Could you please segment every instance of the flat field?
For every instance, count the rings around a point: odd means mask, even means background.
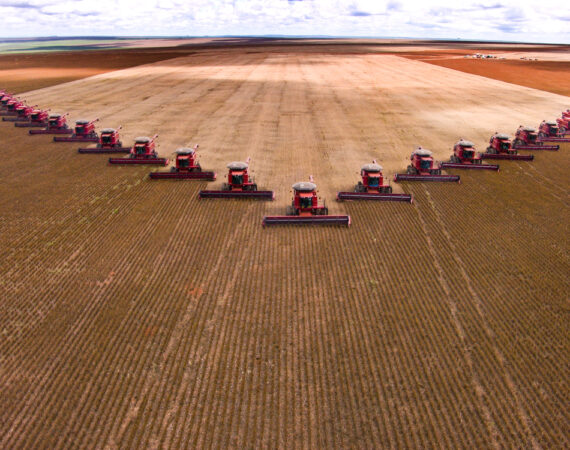
[[[159,153],[167,157],[178,147],[200,143],[201,166],[218,172],[217,182],[149,181],[149,167],[108,167],[105,155],[78,155],[77,144],[58,144],[0,122],[2,152],[0,194],[0,448],[71,447],[187,447],[546,448],[569,448],[569,246],[568,242],[570,145],[563,144],[559,152],[535,152],[534,162],[501,161],[500,173],[460,172],[462,184],[400,184],[394,189],[414,194],[414,204],[334,202],[336,192],[353,188],[361,165],[376,158],[389,176],[404,169],[413,146],[430,148],[438,160],[448,160],[453,143],[463,136],[484,151],[489,135],[557,117],[570,103],[567,95],[441,67],[416,58],[421,52],[478,51],[471,45],[407,42],[404,54],[393,42],[378,47],[366,42],[333,45],[194,45],[181,56],[118,70],[22,93],[28,101],[77,118],[100,118],[99,128],[120,126],[124,143],[138,136],[159,133]],[[352,227],[261,228],[262,216],[283,213],[291,198],[290,185],[312,175],[332,213],[352,215]],[[197,200],[198,190],[222,185],[226,162],[249,158],[258,186],[276,191],[275,201]]]

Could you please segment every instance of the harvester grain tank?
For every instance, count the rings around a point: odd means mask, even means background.
[[[57,136],[52,139],[56,142],[99,142],[99,137],[95,129],[95,123],[99,120],[98,118],[93,120],[82,119],[76,120],[73,132],[71,136],[61,137]]]
[[[66,116],[67,118],[68,113],[64,114],[50,114],[48,117],[47,125],[45,129],[38,130],[34,129],[33,130],[29,130],[29,134],[35,135],[38,134],[72,134],[73,130],[68,126]]]
[[[131,152],[131,147],[123,147],[119,135],[119,131],[122,127],[115,128],[106,128],[102,129],[96,147],[79,148],[77,152],[84,154],[127,153]]]
[[[508,135],[501,133],[496,133],[489,139],[489,145],[487,148],[485,153],[480,153],[481,159],[491,159],[514,160],[524,160],[529,161],[534,159],[534,155],[521,155],[517,154],[517,150],[512,148],[510,139]]]
[[[412,164],[408,165],[406,174],[397,174],[393,177],[395,182],[404,181],[426,181],[449,182],[460,182],[460,177],[456,175],[441,175],[441,169],[434,167],[434,161],[431,151],[418,147],[412,153],[410,159]]]
[[[109,158],[109,163],[115,165],[152,165],[150,164],[159,165],[168,165],[168,159],[159,157],[155,149],[155,141],[158,136],[158,133],[151,138],[147,137],[137,137],[133,146],[130,151],[130,154],[128,158]]]
[[[31,113],[28,122],[16,122],[14,127],[47,127],[48,123],[49,115],[49,110],[34,109]]]
[[[366,164],[361,167],[360,175],[362,179],[355,187],[353,192],[337,192],[337,201],[346,200],[365,200],[388,201],[412,202],[412,195],[408,194],[403,194],[393,193],[390,185],[384,183],[384,179],[381,166],[374,161],[370,164]]]
[[[32,113],[35,109],[34,108],[39,105],[28,106],[24,104],[22,104],[16,107],[16,116],[2,117],[2,121],[9,122],[29,122]]]
[[[221,190],[201,190],[199,193],[199,198],[254,198],[264,200],[274,200],[274,191],[257,191],[257,185],[249,174],[249,158],[247,162],[235,161],[227,164],[228,172],[227,183],[224,183]]]
[[[167,172],[158,171],[156,172],[151,172],[149,176],[152,179],[194,179],[212,181],[216,180],[216,173],[212,171],[203,171],[199,162],[196,150],[198,146],[197,144],[194,148],[180,148],[175,151],[175,165]]]
[[[311,182],[299,182],[292,185],[294,194],[292,203],[287,209],[287,214],[282,216],[265,216],[263,219],[263,226],[270,225],[281,225],[318,224],[343,225],[348,226],[352,223],[349,215],[328,215],[328,209],[325,204],[320,205],[318,201],[317,188],[311,178]]]
[[[499,171],[499,165],[493,165],[483,164],[480,156],[476,152],[474,144],[469,141],[461,139],[454,146],[452,155],[449,162],[444,162],[440,164],[440,169],[465,169],[488,170]]]
[[[516,132],[515,137],[512,143],[512,148],[516,150],[536,150],[555,151],[559,150],[559,145],[544,145],[542,141],[538,140],[538,134],[535,128],[520,125]]]

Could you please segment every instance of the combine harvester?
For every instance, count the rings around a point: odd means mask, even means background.
[[[119,131],[122,127],[121,126],[116,129],[112,128],[108,128],[102,129],[96,147],[80,148],[79,147],[78,152],[84,154],[97,154],[120,153],[128,153],[131,151],[131,147],[123,147],[119,135]]]
[[[158,136],[158,133],[151,138],[147,137],[137,137],[131,150],[128,158],[109,158],[109,164],[118,165],[144,165],[148,164],[163,165],[163,166],[168,164],[168,159],[159,157],[155,149],[155,140]]]
[[[56,142],[99,142],[99,137],[95,129],[95,123],[99,120],[98,118],[91,121],[83,119],[77,120],[75,124],[74,130],[71,136],[59,137],[57,136],[52,139]]]
[[[16,107],[16,115],[9,117],[2,117],[2,121],[9,122],[29,122],[32,113],[38,105],[28,106],[23,104]]]
[[[41,130],[28,130],[29,134],[33,135],[40,134],[72,134],[73,130],[68,126],[66,118],[67,114],[53,114],[49,115],[46,128]]]
[[[49,109],[46,110],[34,109],[29,116],[28,121],[24,122],[18,122],[14,123],[14,127],[42,127],[44,128],[48,126],[49,116]]]
[[[17,116],[17,108],[21,106],[25,106],[24,102],[15,97],[10,97],[4,102],[4,98],[3,96],[2,103],[3,108],[0,112],[0,116]]]
[[[539,126],[539,132],[538,139],[543,142],[570,142],[570,137],[568,138],[564,137],[560,134],[557,122],[553,121],[543,121]]]
[[[176,158],[175,161],[175,166],[171,167],[170,172],[160,172],[162,171],[151,172],[149,175],[151,179],[195,179],[213,181],[216,179],[216,173],[211,171],[203,171],[197,159],[198,159],[196,152],[198,145],[196,145],[194,149],[190,148],[180,148],[175,151]]]
[[[538,135],[537,130],[531,127],[527,127],[520,125],[516,132],[515,137],[512,143],[512,148],[516,150],[536,150],[555,151],[559,150],[559,145],[545,145],[540,141],[538,139]]]
[[[228,182],[223,184],[222,190],[201,190],[199,193],[199,198],[254,198],[264,200],[274,200],[274,191],[257,191],[257,185],[249,175],[248,171],[249,167],[249,159],[245,162],[232,162],[227,165],[228,170]]]
[[[382,167],[374,161],[370,164],[366,164],[361,167],[360,175],[362,178],[355,187],[353,192],[337,192],[337,201],[348,200],[365,200],[388,201],[413,202],[412,194],[397,194],[392,193],[392,187],[388,185],[383,184],[384,178],[382,172]]]
[[[517,150],[512,148],[510,140],[508,135],[500,133],[496,133],[490,138],[489,145],[484,153],[480,153],[481,159],[520,160],[530,161],[534,159],[534,155],[521,155],[517,154]]]
[[[482,160],[480,156],[476,154],[475,146],[472,142],[461,139],[454,145],[453,154],[450,159],[450,161],[441,163],[439,167],[442,169],[466,169],[489,170],[499,171],[499,165],[494,165],[482,164]]]
[[[312,177],[310,177],[311,182],[299,182],[292,185],[294,195],[291,206],[287,207],[287,215],[281,216],[265,216],[262,221],[263,226],[270,225],[298,225],[302,224],[337,225],[351,226],[351,217],[347,215],[328,215],[328,208],[324,205],[318,205],[317,187],[314,183]]]
[[[557,119],[557,123],[559,130],[559,136],[563,138],[566,134],[570,133],[570,109],[567,110],[562,112],[562,113],[561,117]]]
[[[460,183],[460,177],[456,175],[441,175],[441,168],[434,168],[434,162],[431,151],[419,147],[413,151],[410,158],[411,163],[407,168],[407,174],[397,174],[393,177],[395,182],[404,181],[419,181],[456,182]]]
[[[16,98],[13,95],[3,91],[3,94],[0,95],[0,114],[2,114],[2,112],[6,111],[8,102]]]

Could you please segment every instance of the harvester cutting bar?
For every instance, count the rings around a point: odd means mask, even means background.
[[[216,173],[203,171],[204,172],[151,172],[149,176],[152,179],[200,179],[210,181],[214,181],[216,178]]]
[[[125,153],[129,153],[132,147],[126,147],[104,148],[100,148],[94,147],[92,148],[79,148],[77,152],[84,154],[104,154]]]
[[[45,129],[41,130],[29,130],[29,134],[33,135],[46,134],[73,134],[73,130],[71,129]]]
[[[558,151],[560,146],[558,145],[515,145],[512,149],[519,150],[535,150],[554,151]]]
[[[99,138],[97,136],[93,137],[89,136],[90,137],[73,136],[71,137],[55,137],[52,139],[56,142],[92,142],[96,143],[99,142]]]
[[[16,116],[18,114],[17,111],[13,110],[3,110],[5,111],[0,111],[0,116]]]
[[[270,225],[309,225],[313,224],[324,225],[341,225],[350,226],[351,222],[350,216],[346,215],[323,215],[301,216],[289,216],[265,216],[262,221],[263,226]]]
[[[31,122],[27,121],[29,122],[18,122],[14,123],[15,127],[33,127],[44,128],[47,126],[47,122],[42,123],[38,122]]]
[[[2,117],[2,121],[7,122],[24,122],[29,121],[29,118],[25,117]]]
[[[109,158],[109,164],[120,165],[168,165],[168,158]]]
[[[529,155],[507,154],[503,153],[497,154],[485,153],[481,153],[481,158],[484,159],[488,159],[511,160],[521,160],[530,161],[534,159],[534,155]]]
[[[413,202],[413,198],[411,194],[385,193],[368,193],[346,192],[337,192],[337,201],[346,200],[367,200],[386,201]]]
[[[488,170],[492,170],[499,171],[499,165],[477,164],[472,164],[450,163],[444,163],[446,162],[440,164],[440,168],[445,169],[471,169]]]
[[[254,191],[216,190],[201,190],[199,193],[199,199],[206,198],[255,198],[263,200],[274,200],[274,191]]]
[[[540,141],[543,142],[570,142],[570,137],[547,137],[543,138],[540,138]]]
[[[397,174],[393,177],[395,182],[404,181],[430,181],[437,182],[456,182],[460,183],[460,176],[454,175],[433,175],[401,174]]]

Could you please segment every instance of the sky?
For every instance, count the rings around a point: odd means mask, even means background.
[[[454,0],[231,0],[0,0],[0,37],[71,36],[177,36],[284,35],[439,38],[557,43],[570,44],[570,0]]]

